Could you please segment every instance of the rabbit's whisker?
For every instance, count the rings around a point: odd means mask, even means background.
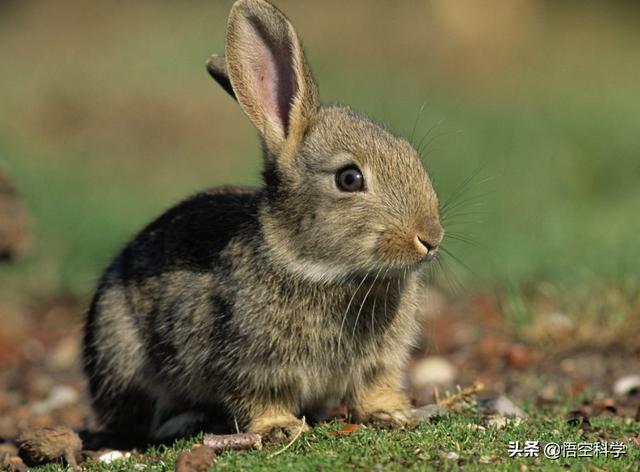
[[[372,290],[380,274],[382,267],[380,267],[375,276],[372,282],[370,287],[366,293],[364,297],[360,307],[357,314],[352,331],[352,339],[354,339],[357,326],[360,315],[368,297]],[[375,303],[375,296],[374,301]]]
[[[409,142],[413,145],[414,145],[413,141],[414,139],[417,126],[421,118],[427,102],[425,101],[424,101],[417,114],[414,123],[411,134],[409,140]]]
[[[456,294],[461,293],[463,288],[461,284],[455,275],[440,257],[438,257],[435,259],[441,271],[441,273],[448,288],[452,293]]]
[[[459,130],[457,131],[445,131],[434,136],[422,146],[422,144],[418,150],[418,152],[421,156],[429,151],[429,147],[438,139],[447,136],[455,134],[459,134],[462,132]],[[440,124],[445,120],[443,120],[438,124]]]
[[[461,242],[479,249],[487,249],[475,240],[466,236],[462,234],[450,232],[446,234],[446,238],[452,240]]]
[[[384,315],[386,321],[387,319],[387,302],[389,289],[391,281],[391,279],[389,279],[387,283],[384,299]],[[374,331],[374,314],[372,310],[371,328],[372,334]],[[389,268],[387,268],[387,269],[383,275],[383,279],[385,278],[388,272]]]
[[[460,198],[466,194],[474,187],[479,184],[473,183],[473,181],[483,170],[484,166],[480,166],[470,174],[464,179],[458,185],[447,198],[444,202],[440,207],[440,212],[445,213],[448,207],[459,198]]]
[[[340,351],[341,345],[341,340],[345,324],[350,307],[357,293],[363,284],[366,279],[367,275],[366,273],[362,279],[358,286],[355,290],[349,301],[346,309],[342,318],[338,340],[338,352]]]
[[[448,249],[443,246],[441,248],[444,253],[450,257],[461,266],[467,270],[472,274],[477,276],[477,274],[465,263]]]
[[[442,119],[428,129],[421,139],[417,147],[417,151],[419,155],[422,155],[422,146],[425,140],[429,137],[432,132],[444,123],[445,119],[443,117]]]

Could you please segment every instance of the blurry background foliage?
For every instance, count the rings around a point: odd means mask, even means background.
[[[586,287],[613,283],[636,291],[640,258],[640,2],[499,0],[317,1],[279,0],[275,3],[289,15],[301,35],[325,103],[344,102],[388,125],[392,130],[423,144],[423,159],[444,201],[457,194],[448,227],[460,239],[472,239],[477,246],[451,239],[447,246],[470,270],[448,262],[465,287],[527,287],[549,282],[559,287]],[[207,76],[203,63],[212,52],[223,52],[224,29],[231,1],[0,1],[0,165],[7,167],[29,206],[36,243],[31,253],[16,264],[0,266],[0,296],[65,293],[87,297],[110,257],[137,231],[163,210],[195,191],[220,184],[259,184],[261,159],[257,134],[235,103]],[[455,190],[466,181],[462,195]]]

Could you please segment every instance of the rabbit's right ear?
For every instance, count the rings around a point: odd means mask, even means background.
[[[293,27],[284,15],[274,6],[263,0],[238,0],[233,6],[229,16],[225,52],[228,75],[237,100],[246,114],[262,134],[269,156],[283,158],[292,154],[300,143],[310,122],[318,111],[319,103],[317,87],[307,64],[302,47]]]

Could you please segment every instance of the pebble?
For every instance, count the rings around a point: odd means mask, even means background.
[[[619,379],[614,383],[613,390],[616,395],[621,396],[631,395],[635,392],[640,392],[640,375],[629,375]]]
[[[82,441],[76,433],[67,427],[61,426],[47,426],[40,428],[36,428],[24,431],[20,434],[16,440],[19,450],[19,455],[28,466],[35,466],[45,464],[64,458],[73,469],[77,470],[76,456],[82,450]]]
[[[43,401],[37,402],[31,405],[31,411],[36,415],[42,415],[70,404],[74,404],[78,401],[79,395],[75,389],[69,386],[59,385],[52,388],[50,393]]]
[[[78,362],[80,350],[80,343],[77,336],[73,335],[68,337],[63,338],[49,354],[46,361],[48,366],[54,370],[61,371],[65,371],[73,367]]]
[[[445,409],[435,404],[431,404],[418,408],[414,408],[412,411],[413,419],[417,422],[424,422],[436,417],[445,415],[447,412]]]
[[[547,334],[556,339],[561,339],[571,334],[574,330],[574,323],[572,319],[564,313],[558,312],[554,312],[545,315],[541,318],[540,322]]]
[[[501,429],[505,427],[508,423],[508,421],[506,417],[499,415],[494,415],[490,417],[489,417],[487,421],[487,425],[488,427],[492,427],[496,429]]]
[[[512,416],[520,418],[526,417],[525,412],[506,396],[499,396],[495,401],[494,405],[494,409],[500,414],[506,416]]]
[[[100,455],[97,460],[104,463],[111,463],[115,461],[126,459],[130,457],[132,453],[122,453],[121,451],[113,450],[115,451],[110,451]]]
[[[423,388],[428,386],[445,385],[453,383],[457,374],[455,367],[445,358],[437,356],[430,356],[422,359],[417,362],[413,370],[411,377],[412,385],[417,388]]]
[[[9,453],[0,453],[0,470],[12,472],[25,472],[29,469],[24,463],[20,457],[8,454]]]
[[[491,398],[478,400],[478,406],[484,409],[495,411],[498,415],[505,416],[510,416],[520,418],[524,418],[527,416],[525,412],[506,396],[502,395],[496,398]]]
[[[191,451],[186,451],[180,454],[175,464],[175,472],[207,472],[216,461],[216,455],[213,448],[206,446],[193,447],[195,448]]]

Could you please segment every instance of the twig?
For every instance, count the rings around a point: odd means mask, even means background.
[[[458,388],[458,392],[443,399],[438,401],[438,405],[444,408],[449,408],[455,404],[466,400],[473,395],[480,392],[484,390],[484,385],[480,382],[475,382],[472,386],[462,389]]]
[[[303,431],[306,425],[306,421],[304,415],[302,418],[302,422],[298,431],[296,434],[287,445],[283,448],[275,452],[268,456],[268,460],[283,453],[291,447],[295,441],[299,438]]]
[[[208,434],[203,438],[203,445],[213,448],[216,453],[226,450],[242,450],[255,449],[260,450],[262,447],[262,439],[260,435],[255,433],[241,433],[237,434],[218,435]]]

